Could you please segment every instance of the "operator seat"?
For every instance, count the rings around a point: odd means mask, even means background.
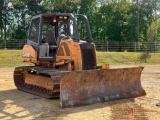
[[[49,48],[48,46],[49,51],[48,49],[49,53],[49,57],[54,57],[57,49],[57,46],[55,36],[53,31],[52,30],[48,30],[46,33],[46,38],[45,39],[46,43],[48,43]]]
[[[46,33],[46,40],[45,38],[46,41],[49,45],[49,49],[57,49],[56,39],[54,33],[50,30],[49,29]]]

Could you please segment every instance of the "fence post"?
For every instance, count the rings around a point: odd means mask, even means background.
[[[6,38],[5,41],[5,49],[4,47],[5,51],[7,49],[6,44]]]
[[[154,41],[154,53],[158,52],[157,51],[156,41],[155,43]]]
[[[108,51],[108,40],[107,42],[107,53]]]
[[[20,40],[18,40],[18,49],[20,49]]]
[[[134,51],[137,52],[137,45],[138,47],[137,42],[133,42],[135,43],[134,47]]]

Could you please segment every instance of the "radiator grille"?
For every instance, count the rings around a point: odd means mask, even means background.
[[[83,49],[85,48],[81,49],[82,55],[82,69],[85,70],[93,69],[94,66],[96,66],[96,57],[94,48],[93,46],[91,50],[91,48],[87,49]]]

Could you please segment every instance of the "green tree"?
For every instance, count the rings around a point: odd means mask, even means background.
[[[12,0],[13,11],[14,21],[15,21],[13,25],[14,27],[13,38],[22,39],[26,38],[27,34],[28,27],[30,18],[35,15],[42,13],[45,11],[42,5],[41,4],[43,0],[26,0],[28,1],[24,0]]]
[[[135,39],[135,35],[136,25],[135,27],[136,22],[135,20],[136,18],[134,14],[135,14],[134,11],[136,11],[131,9],[134,9],[134,5],[132,6],[129,1],[126,1],[122,0],[116,3],[114,1],[114,3],[112,2],[108,4],[102,5],[99,12],[101,13],[103,19],[101,24],[103,25],[102,28],[101,36],[103,36],[109,40],[114,41],[126,42],[127,41],[134,41]]]
[[[160,15],[158,20],[158,17],[155,23],[154,20],[149,27],[147,33],[147,37],[148,41],[153,42],[157,41],[160,42]]]
[[[75,12],[76,14],[77,10],[77,7],[79,3],[79,0],[60,0],[62,1],[58,0],[46,0],[43,4],[48,6],[47,9],[49,12],[53,12],[66,13],[71,13]]]
[[[4,0],[0,0],[0,38],[9,38],[12,33],[12,38],[16,38],[21,39],[26,37],[26,33],[28,29],[29,22],[32,16],[43,13],[51,13],[55,12],[66,13],[73,13],[84,14],[88,16],[93,37],[95,41],[109,40],[116,41],[124,42],[133,41],[137,41],[137,37],[139,41],[155,41],[158,39],[159,31],[159,18],[160,4],[160,0],[60,0]]]
[[[0,38],[4,37],[3,36],[3,32],[4,24],[3,18],[4,4],[4,0],[1,0],[0,3]]]

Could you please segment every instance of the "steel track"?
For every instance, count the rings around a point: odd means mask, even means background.
[[[57,70],[53,68],[38,66],[26,66],[22,67],[19,67],[15,68],[14,73],[14,82],[17,88],[17,89],[34,94],[45,98],[59,98],[60,94],[60,79],[61,71]]]

